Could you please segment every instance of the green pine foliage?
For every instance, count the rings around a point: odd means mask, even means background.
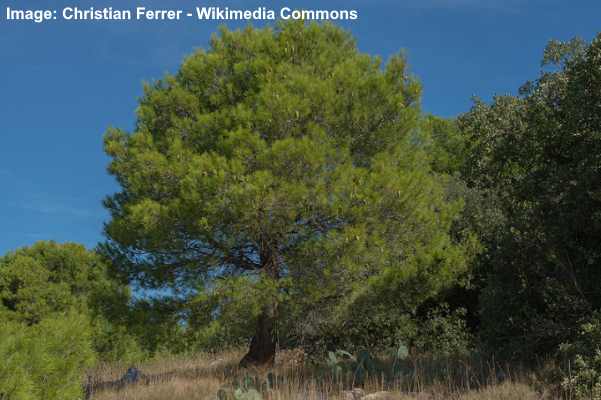
[[[102,257],[78,244],[71,243],[63,244],[42,241],[31,246],[19,249],[0,258],[0,322],[13,322],[33,326],[42,323],[45,319],[71,312],[75,312],[87,317],[93,327],[92,342],[101,359],[116,359],[130,353],[130,357],[141,357],[141,352],[135,338],[125,331],[128,313],[129,289],[109,276],[109,268]]]
[[[166,289],[188,298],[194,322],[203,323],[192,329],[208,332],[220,332],[219,324],[235,330],[243,337],[251,337],[259,314],[282,324],[299,320],[299,315],[316,314],[317,324],[386,327],[369,341],[370,346],[385,338],[422,302],[450,284],[466,269],[476,244],[469,235],[452,236],[449,229],[462,210],[462,200],[447,197],[448,177],[432,169],[427,154],[410,139],[420,127],[419,85],[408,72],[405,57],[397,54],[385,64],[379,59],[359,52],[351,35],[332,25],[292,23],[264,29],[223,30],[211,40],[210,48],[188,56],[177,73],[147,86],[138,110],[138,120],[133,133],[111,128],[105,136],[105,149],[111,160],[108,171],[118,180],[122,190],[104,201],[112,217],[105,229],[112,251],[128,261],[122,264],[130,276],[147,287]],[[298,338],[307,329],[322,328],[294,326]],[[379,315],[379,309],[395,310],[393,317]]]
[[[0,393],[0,399],[13,400],[74,400],[81,399],[83,394],[83,371],[92,366],[95,356],[92,346],[92,329],[86,317],[73,312],[63,315],[57,315],[44,319],[38,324],[29,326],[19,322],[0,321]]]
[[[73,308],[84,314],[100,314],[102,310],[115,309],[128,295],[126,288],[120,286],[109,278],[107,268],[99,256],[80,245],[71,243],[63,244],[52,242],[38,242],[32,246],[19,249],[0,258],[0,313],[8,319],[29,324],[36,324],[48,315],[58,312],[65,312]]]

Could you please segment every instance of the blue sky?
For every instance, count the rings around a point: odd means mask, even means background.
[[[174,72],[185,55],[197,48],[204,47],[219,23],[206,21],[166,22],[74,22],[54,21],[43,24],[4,21],[4,8],[61,8],[68,5],[126,8],[138,6],[169,8],[193,8],[199,4],[249,8],[261,6],[277,9],[284,6],[304,8],[358,9],[360,20],[341,24],[354,33],[362,51],[385,58],[401,49],[406,49],[412,71],[422,81],[424,89],[423,106],[425,111],[444,116],[454,116],[469,109],[471,95],[487,98],[494,94],[514,93],[522,82],[536,77],[543,48],[548,39],[568,39],[577,35],[589,40],[600,30],[601,4],[598,0],[423,0],[235,1],[140,0],[88,1],[0,1],[0,206],[0,253],[44,239],[80,242],[91,248],[102,238],[102,225],[107,216],[101,205],[101,198],[119,189],[106,171],[107,159],[102,150],[102,136],[108,126],[130,129],[135,121],[134,113],[143,82],[159,78],[167,72]]]

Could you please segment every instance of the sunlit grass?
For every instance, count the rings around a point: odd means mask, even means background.
[[[358,386],[367,394],[380,393],[376,400],[421,400],[432,399],[483,400],[532,400],[542,398],[526,382],[523,376],[503,372],[503,382],[498,382],[499,372],[489,364],[463,360],[449,360],[445,362],[423,359],[405,363],[396,376],[392,377],[384,370],[391,365],[384,360],[380,366],[383,372],[377,376],[365,377],[360,383],[351,371],[335,379],[326,367],[304,362],[297,352],[282,352],[278,357],[278,361],[273,369],[240,370],[237,366],[243,351],[231,351],[215,355],[201,354],[186,357],[168,356],[159,357],[137,366],[146,376],[143,382],[120,388],[105,383],[117,381],[130,365],[104,364],[89,373],[97,390],[91,397],[98,400],[184,400],[216,399],[219,389],[231,394],[236,385],[249,378],[258,383],[255,387],[261,391],[264,400],[350,400],[346,391]],[[272,384],[266,384],[271,379]]]

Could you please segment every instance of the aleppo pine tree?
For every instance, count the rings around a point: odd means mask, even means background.
[[[234,299],[247,299],[252,306],[253,338],[242,365],[272,363],[276,349],[275,331],[288,302],[319,303],[320,299],[340,298],[341,309],[352,307],[354,299],[381,298],[368,293],[377,292],[393,307],[410,312],[421,298],[434,294],[466,267],[465,245],[452,240],[449,229],[462,204],[448,201],[445,192],[445,179],[429,170],[429,160],[416,148],[413,138],[419,125],[419,84],[408,75],[404,57],[393,56],[384,67],[379,59],[359,52],[351,35],[332,25],[293,23],[265,29],[223,30],[211,40],[209,50],[200,50],[187,58],[177,73],[147,86],[139,105],[135,130],[131,134],[112,128],[105,136],[105,150],[111,158],[109,169],[122,188],[104,202],[112,217],[105,229],[109,247],[138,282],[186,300],[204,293],[221,293],[227,297],[211,316],[224,315]]]

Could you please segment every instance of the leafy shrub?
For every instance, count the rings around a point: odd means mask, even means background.
[[[461,308],[456,310],[451,311],[447,305],[444,304],[429,312],[425,320],[419,324],[418,334],[415,339],[414,344],[419,351],[429,353],[436,356],[447,357],[454,355],[465,355],[469,353],[472,340],[471,335],[467,328],[465,320],[466,310]]]
[[[345,369],[352,368],[353,363],[355,362],[355,357],[347,351],[341,350],[337,350],[334,352],[332,351],[328,352],[328,357],[326,360],[327,365],[333,377],[338,378],[340,377]]]
[[[564,344],[560,346],[560,350],[567,359],[567,365],[563,369],[563,379],[561,383],[562,389],[568,394],[570,398],[582,399],[601,400],[601,314],[596,314],[589,322],[582,325],[581,330],[576,340],[572,343]]]
[[[70,314],[71,315],[50,317],[33,326],[27,326],[20,323],[4,321],[0,323],[0,400],[71,400],[80,399],[82,395],[82,373],[92,364],[94,357],[91,340],[91,331],[88,320],[80,315]]]

